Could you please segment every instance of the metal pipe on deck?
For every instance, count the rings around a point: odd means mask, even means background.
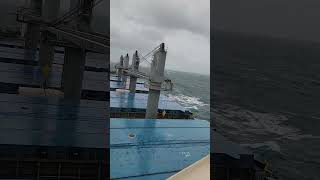
[[[133,56],[132,59],[132,69],[134,72],[138,72],[139,68],[139,65],[140,61],[138,56],[138,52],[136,51]],[[137,77],[135,75],[131,75],[130,77],[130,81],[129,88],[130,92],[135,93],[136,89]]]
[[[149,89],[148,99],[146,113],[146,118],[149,119],[153,119],[157,118],[158,111],[158,107],[160,95],[161,85],[164,80],[164,73],[166,57],[166,55],[165,46],[163,42],[160,46],[159,50],[157,50],[154,54],[153,60],[151,66],[150,78],[149,83],[150,84]]]

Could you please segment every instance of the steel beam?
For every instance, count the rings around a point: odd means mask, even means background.
[[[107,54],[108,52],[109,44],[104,44],[93,40],[88,36],[84,36],[83,33],[76,33],[79,31],[73,31],[71,32],[53,27],[48,27],[47,30],[52,33],[59,37],[76,45],[80,48],[85,49],[92,51],[97,52],[104,54]]]

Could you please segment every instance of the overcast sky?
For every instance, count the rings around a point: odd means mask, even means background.
[[[215,0],[213,6],[213,26],[220,29],[239,32],[249,32],[269,35],[277,37],[283,37],[295,39],[316,41],[320,42],[320,0]]]
[[[151,50],[162,42],[166,44],[168,51],[166,61],[166,69],[176,70],[190,72],[205,74],[209,74],[210,64],[210,0],[132,0],[111,0],[110,4],[111,8],[110,16],[111,26],[111,62],[119,62],[120,55],[129,53],[130,57],[130,64],[132,55],[136,49],[144,54]]]

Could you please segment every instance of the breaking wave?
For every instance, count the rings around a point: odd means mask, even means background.
[[[320,139],[320,136],[314,136],[310,134],[304,134],[301,130],[294,127],[287,126],[289,119],[287,116],[280,114],[264,113],[254,112],[232,105],[228,105],[214,110],[215,122],[216,125],[221,126],[228,129],[233,129],[227,132],[234,134],[243,135],[243,137],[256,137],[259,136],[260,141],[264,139],[264,137],[267,139],[281,140],[282,139],[292,140],[311,139]],[[250,136],[247,134],[251,134]]]
[[[191,109],[198,110],[203,107],[205,106],[209,106],[209,105],[201,101],[200,98],[187,96],[187,95],[180,94],[176,95],[168,94],[169,99],[175,101],[187,109]]]

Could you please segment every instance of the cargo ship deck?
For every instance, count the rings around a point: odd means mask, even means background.
[[[111,73],[110,78],[111,85],[110,88],[110,109],[111,113],[110,126],[110,160],[111,164],[110,171],[111,179],[142,179],[160,179],[166,179],[202,158],[210,153],[210,126],[208,121],[204,120],[194,119],[190,116],[193,114],[183,107],[163,94],[160,94],[158,110],[158,119],[146,119],[145,114],[148,98],[148,88],[145,93],[132,93],[127,90],[128,85],[118,80],[117,75]],[[139,79],[136,85],[138,91],[140,87],[144,87],[145,80]],[[165,110],[165,115],[161,114]],[[116,82],[119,86],[115,86]]]
[[[0,178],[15,179],[103,179],[110,178],[107,169],[109,165],[109,106],[108,62],[96,54],[88,53],[82,89],[82,97],[79,105],[70,104],[59,94],[62,90],[60,82],[64,58],[63,49],[57,47],[55,53],[46,96],[43,94],[41,73],[38,63],[38,52],[30,53],[23,48],[22,40],[8,39],[0,39],[0,140]],[[50,88],[60,92],[55,95],[49,94]]]
[[[211,130],[212,143],[210,145],[210,123],[206,120],[195,119],[190,112],[174,101],[164,95],[160,96],[158,115],[158,119],[144,119],[147,105],[148,90],[144,85],[144,79],[138,79],[136,93],[130,93],[126,90],[128,86],[119,81],[117,76],[109,73],[109,64],[97,55],[88,53],[84,75],[80,105],[76,106],[67,104],[61,96],[44,96],[24,95],[20,90],[25,87],[40,89],[42,81],[39,77],[38,54],[32,56],[22,48],[20,41],[0,40],[0,114],[1,118],[0,145],[0,177],[30,179],[40,177],[46,178],[77,179],[107,179],[109,175],[107,169],[110,165],[110,179],[166,179],[204,157],[210,153],[215,162],[213,168],[211,164],[211,171],[217,174],[229,174],[239,176],[239,171],[235,170],[253,154],[237,145],[227,140],[217,132]],[[61,91],[61,75],[63,63],[64,49],[56,48],[53,64],[53,70],[49,82],[49,88]],[[256,170],[262,169],[257,166]],[[108,155],[110,150],[110,160]]]

